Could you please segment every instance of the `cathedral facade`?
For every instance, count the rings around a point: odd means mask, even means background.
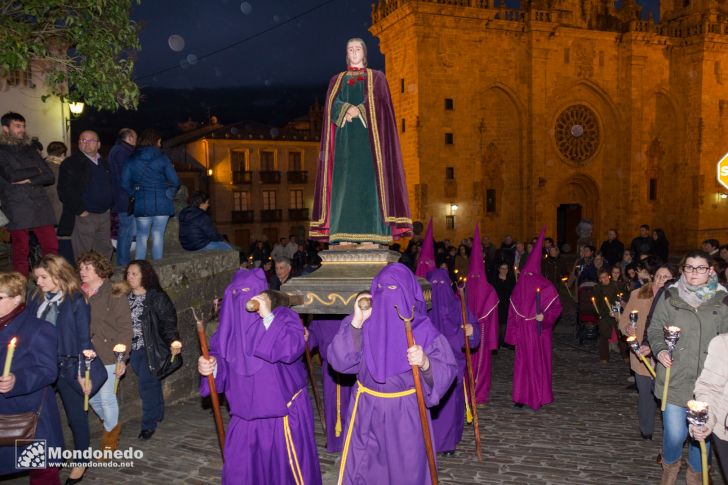
[[[660,6],[660,21],[641,20],[641,8],[632,0],[624,0],[618,10],[613,2],[589,0],[533,0],[514,10],[488,0],[381,0],[373,6],[371,32],[379,39],[398,123],[413,219],[424,221],[432,217],[437,238],[456,241],[471,234],[475,222],[481,223],[481,232],[498,240],[507,233],[519,239],[530,238],[546,223],[550,234],[561,243],[576,241],[576,226],[582,218],[592,220],[596,241],[606,238],[607,229],[616,228],[628,243],[643,222],[664,229],[674,250],[693,248],[706,238],[728,239],[728,199],[716,179],[716,165],[728,148],[728,7],[712,0],[669,0]]]

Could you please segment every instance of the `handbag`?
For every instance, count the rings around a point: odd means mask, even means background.
[[[183,363],[183,359],[181,353],[177,355],[173,361],[171,360],[172,356],[171,354],[167,357],[162,366],[157,372],[156,374],[159,379],[162,379],[182,367]]]
[[[37,411],[32,411],[14,414],[0,414],[0,446],[14,446],[17,440],[31,440],[35,439],[38,421],[42,410],[48,387],[47,385],[44,390],[40,405]]]

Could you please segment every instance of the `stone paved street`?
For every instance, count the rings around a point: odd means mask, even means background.
[[[464,440],[454,457],[440,458],[440,476],[442,484],[649,484],[658,483],[661,471],[655,459],[659,451],[662,434],[659,418],[654,442],[643,442],[639,435],[636,415],[637,391],[627,389],[628,368],[617,357],[608,365],[599,365],[593,341],[578,347],[573,337],[573,325],[563,320],[557,329],[554,357],[554,380],[555,402],[537,412],[513,408],[510,399],[513,351],[504,349],[495,356],[492,402],[479,408],[484,454],[482,463],[475,462],[472,428],[466,428]],[[149,443],[137,440],[139,420],[128,422],[122,431],[122,446],[132,445],[144,451],[144,459],[134,463],[134,467],[122,470],[91,469],[83,483],[120,484],[218,484],[221,465],[212,417],[208,410],[201,408],[199,399],[190,399],[168,407],[165,420]],[[325,484],[336,484],[338,457],[319,449]],[[0,481],[4,484],[26,483],[26,478]],[[712,475],[715,484],[723,483],[715,469]],[[317,443],[324,444],[317,420]],[[684,465],[679,482],[684,483]]]

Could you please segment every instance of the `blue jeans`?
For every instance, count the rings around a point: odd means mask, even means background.
[[[663,462],[666,464],[673,464],[677,462],[681,459],[682,451],[685,441],[688,437],[688,432],[687,409],[670,403],[668,403],[663,414]],[[700,447],[697,441],[690,439],[688,445],[688,462],[690,466],[695,472],[702,472]],[[710,440],[706,441],[708,457],[708,461],[710,464]]]
[[[145,348],[138,350],[132,350],[130,357],[131,364],[138,377],[139,394],[142,401],[142,414],[141,430],[153,430],[157,428],[157,423],[163,419],[164,411],[164,405],[161,381],[150,372]]]
[[[223,241],[212,241],[209,243],[204,247],[200,249],[200,251],[213,250],[230,250],[233,248],[227,242]]]
[[[152,241],[152,259],[157,260],[163,258],[164,240],[164,233],[169,217],[166,215],[158,215],[160,216],[136,217],[136,227],[137,233],[136,252],[135,259],[142,260],[146,259],[147,247],[148,239],[151,231]]]
[[[116,378],[115,374],[116,364],[105,365],[108,374],[108,378],[104,384],[93,397],[90,398],[89,403],[98,416],[102,419],[105,430],[108,432],[112,431],[117,425],[119,416],[119,408],[117,399],[114,390],[115,382]]]
[[[119,225],[117,239],[117,265],[122,266],[127,266],[131,260],[131,253],[130,255],[132,240],[136,233],[135,217],[126,213],[118,213]]]

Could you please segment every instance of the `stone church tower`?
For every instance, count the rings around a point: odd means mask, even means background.
[[[548,233],[561,242],[576,242],[575,225],[582,219],[592,219],[595,241],[605,239],[607,228],[616,227],[627,245],[643,222],[664,229],[674,250],[697,247],[704,238],[728,239],[728,200],[720,197],[725,190],[716,182],[716,163],[728,150],[728,4],[723,0],[666,0],[660,7],[661,21],[641,20],[641,7],[633,0],[623,0],[618,10],[613,0],[529,0],[519,9],[506,9],[502,0],[380,0],[373,7],[371,32],[379,39],[398,121],[413,218],[424,222],[432,216],[437,237],[455,241],[472,234],[474,222],[480,222],[482,231],[498,241],[506,233],[520,239],[535,235],[543,222],[549,225]]]

